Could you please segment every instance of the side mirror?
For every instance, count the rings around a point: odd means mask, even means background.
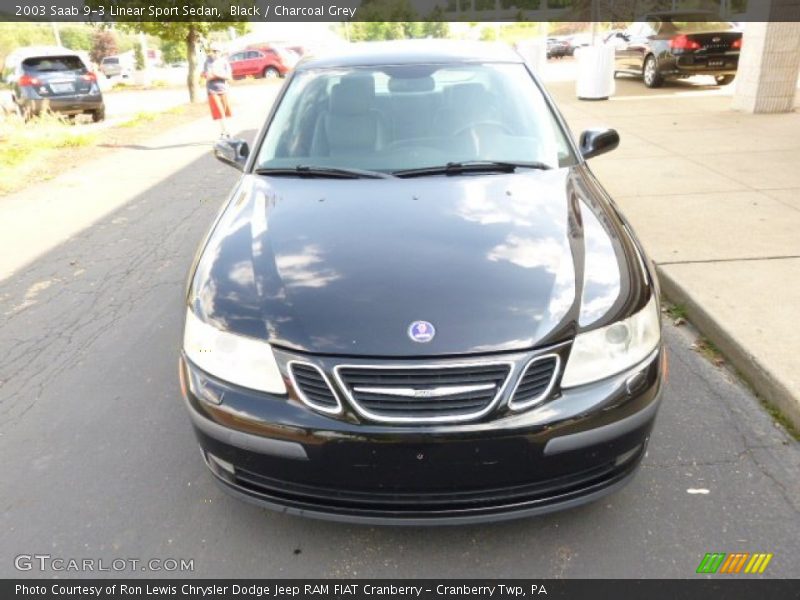
[[[239,139],[221,139],[215,143],[213,150],[214,155],[218,160],[239,170],[243,170],[249,155],[249,147],[246,141]]]
[[[584,159],[588,159],[608,152],[616,148],[619,144],[620,139],[617,131],[613,129],[591,129],[583,132],[580,137],[580,152]]]

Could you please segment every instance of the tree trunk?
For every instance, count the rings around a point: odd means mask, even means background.
[[[187,85],[189,93],[190,102],[194,103],[197,99],[198,94],[197,83],[197,66],[196,55],[198,36],[198,32],[194,25],[190,24],[188,33],[186,38],[188,70],[187,79]]]

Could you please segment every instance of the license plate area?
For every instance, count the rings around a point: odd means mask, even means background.
[[[722,59],[709,59],[707,63],[708,67],[723,67],[724,65],[724,60]]]
[[[74,83],[51,83],[50,87],[53,93],[70,93],[74,92]]]

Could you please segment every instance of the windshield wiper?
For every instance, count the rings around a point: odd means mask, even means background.
[[[450,162],[444,165],[432,166],[394,171],[392,174],[398,177],[414,177],[443,174],[448,175],[454,175],[473,172],[493,172],[510,173],[514,172],[519,168],[547,170],[553,168],[545,163],[537,162],[518,162],[483,160],[472,160],[474,161]]]
[[[336,178],[349,179],[363,178],[378,179],[391,178],[392,175],[376,171],[336,167],[332,167],[308,165],[301,165],[299,164],[294,167],[267,167],[255,169],[255,173],[261,175],[266,175],[310,177]]]

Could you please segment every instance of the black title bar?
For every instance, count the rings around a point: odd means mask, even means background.
[[[725,599],[792,600],[800,597],[800,588],[795,580],[765,580],[745,577],[674,580],[439,580],[204,580],[115,580],[111,579],[49,580],[1,580],[0,585],[0,598],[42,600],[133,600],[161,598],[217,600],[243,599],[322,600],[412,600],[475,600],[562,599],[589,600],[623,598],[655,600]]]
[[[332,0],[325,2],[318,0],[0,0],[0,21],[123,22],[176,22],[299,21],[337,22],[352,21],[575,21],[628,22],[640,19],[652,12],[677,9],[686,13],[685,20],[704,21],[722,19],[736,21],[800,21],[800,0]]]

